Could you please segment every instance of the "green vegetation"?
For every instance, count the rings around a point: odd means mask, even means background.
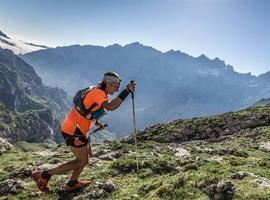
[[[16,142],[14,145],[16,148],[17,149],[24,152],[32,152],[45,150],[45,148],[42,143],[30,143],[23,141],[19,141],[21,142]]]
[[[97,189],[93,190],[97,181],[102,182],[110,180],[117,186],[116,190],[102,194],[99,199],[154,199],[185,199],[189,200],[194,199],[202,200],[210,199],[207,195],[206,189],[210,186],[216,185],[222,181],[230,181],[236,189],[233,199],[246,200],[255,200],[270,199],[270,185],[266,187],[260,187],[257,181],[270,180],[270,163],[269,152],[262,151],[259,147],[262,142],[266,142],[270,140],[270,126],[265,125],[241,130],[233,135],[220,139],[188,142],[184,144],[158,142],[151,140],[140,141],[138,145],[138,155],[139,173],[137,170],[135,148],[133,144],[123,142],[112,142],[93,146],[94,158],[90,159],[90,163],[85,169],[82,174],[82,178],[93,180],[92,184],[81,191],[68,194],[63,194],[60,188],[63,183],[71,176],[67,174],[52,177],[50,183],[54,190],[49,194],[38,195],[36,185],[30,177],[30,172],[43,164],[59,164],[74,159],[73,155],[65,145],[59,145],[50,150],[44,148],[42,144],[31,144],[24,142],[19,142],[14,145],[16,148],[0,155],[0,181],[12,178],[19,179],[25,182],[27,188],[15,194],[8,194],[2,195],[10,199],[69,199],[62,196],[65,195],[71,195],[72,199],[84,199],[82,195],[89,194]],[[212,116],[208,118],[199,118],[193,119],[200,125],[195,127],[191,125],[191,129],[199,129],[206,126],[210,122],[215,129],[217,123],[220,127],[224,126],[225,122],[217,116]],[[182,124],[175,123],[171,127],[170,124],[160,125],[159,129],[155,129],[153,134],[150,129],[146,132],[155,136],[175,134],[173,131],[179,128],[183,128]],[[247,110],[236,113],[226,113],[231,116],[233,121],[246,114],[251,115],[252,111]],[[192,155],[184,157],[179,157],[175,155],[178,146],[185,149]],[[241,171],[249,174],[241,179],[234,178],[234,174]],[[105,155],[111,155],[112,159],[101,159]],[[186,120],[179,123],[191,123],[192,120]],[[255,109],[256,116],[258,109]],[[261,112],[266,111],[262,109]]]

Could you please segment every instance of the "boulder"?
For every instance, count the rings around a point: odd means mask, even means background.
[[[0,194],[3,195],[15,194],[19,193],[22,189],[26,189],[27,188],[25,183],[23,181],[12,179],[7,179],[7,180],[0,182]]]
[[[257,187],[264,188],[270,188],[270,180],[264,177],[260,177],[254,180],[255,184],[256,182]]]
[[[106,180],[108,181],[98,182],[100,181],[95,181],[94,184],[89,187],[88,187],[80,194],[78,199],[89,199],[105,197],[110,193],[118,189],[118,187],[114,184],[112,180]]]
[[[203,191],[211,198],[209,199],[218,200],[232,200],[233,198],[233,196],[236,191],[236,190],[233,184],[229,181],[221,181],[216,184],[212,184],[204,189]]]
[[[232,179],[240,179],[241,180],[246,177],[249,176],[249,173],[242,171],[240,171],[236,173],[231,176]]]
[[[259,150],[266,152],[270,152],[270,141],[266,142],[264,142],[260,143],[259,148]]]
[[[14,145],[12,145],[5,139],[0,137],[0,154],[6,152],[6,151],[11,149],[13,146]]]
[[[190,151],[185,150],[187,149],[181,148],[176,148],[175,151],[175,156],[182,157],[189,157],[192,155],[188,152]]]

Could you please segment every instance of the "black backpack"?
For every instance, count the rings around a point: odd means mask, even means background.
[[[84,99],[88,93],[90,91],[95,87],[91,86],[80,90],[79,90],[73,98],[73,101],[75,109],[83,116],[87,118],[90,118],[91,116],[90,114],[92,109],[98,104],[95,104],[91,105],[89,109],[86,108],[83,102]]]

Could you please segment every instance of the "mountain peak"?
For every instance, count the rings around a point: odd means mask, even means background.
[[[112,48],[110,47],[115,48],[121,48],[122,46],[117,43],[115,43],[115,44],[104,47],[107,48]]]
[[[150,46],[146,46],[138,42],[135,42],[128,44],[122,47],[125,48],[133,50],[140,51],[146,53],[144,52],[149,52],[154,53],[152,52],[158,53],[162,53],[162,52]]]
[[[203,60],[209,60],[209,59],[206,55],[202,54],[198,57],[198,59]]]
[[[183,53],[179,50],[176,50],[176,51],[172,49],[164,53],[169,54],[180,54]]]
[[[144,46],[140,43],[138,42],[135,42],[128,44],[123,47],[140,47]]]
[[[0,36],[4,37],[5,38],[10,39],[8,36],[1,31],[0,32]]]

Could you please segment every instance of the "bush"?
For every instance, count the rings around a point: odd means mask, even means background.
[[[183,171],[194,170],[198,170],[199,169],[198,165],[194,164],[196,163],[191,163],[186,165],[185,164]]]
[[[178,189],[182,187],[187,183],[188,177],[184,175],[180,175],[174,183],[173,186],[175,189]]]
[[[143,169],[138,170],[140,171],[139,176],[139,177],[143,179],[149,177],[153,175],[153,173],[151,169],[147,168]]]
[[[122,173],[126,173],[134,171],[138,170],[137,169],[136,158],[121,158],[123,159],[119,159],[113,162],[110,167]]]
[[[241,166],[246,164],[248,162],[244,159],[239,158],[232,156],[234,157],[229,157],[229,159],[228,159],[230,164],[233,166]]]
[[[141,186],[139,190],[141,194],[142,193],[144,195],[148,193],[152,190],[154,190],[161,186],[162,184],[162,182],[160,181],[155,180],[150,182],[145,183]]]
[[[149,167],[153,170],[152,171],[159,174],[166,173],[174,171],[176,171],[176,169],[175,169],[177,165],[176,159],[175,161],[173,158],[173,157],[162,156],[158,158],[157,158],[152,161],[152,166]]]

